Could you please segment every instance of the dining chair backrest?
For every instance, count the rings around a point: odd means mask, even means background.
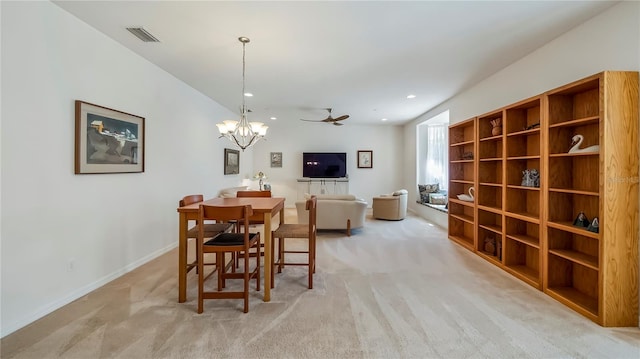
[[[254,214],[251,205],[231,206],[218,206],[204,205],[200,205],[199,218],[201,220],[210,219],[214,219],[218,221],[225,222],[235,220],[241,220],[249,217]]]
[[[246,190],[244,191],[237,191],[236,196],[239,197],[272,197],[272,195],[271,191],[262,191],[250,190]]]
[[[188,206],[188,205],[196,203],[201,202],[204,200],[202,194],[197,194],[195,195],[190,195],[183,197],[183,199],[179,201],[179,206],[181,207]]]

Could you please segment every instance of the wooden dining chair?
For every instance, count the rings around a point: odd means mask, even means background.
[[[270,190],[265,191],[249,190],[245,190],[241,191],[237,191],[236,197],[260,197],[269,198],[273,196]],[[256,213],[249,218],[249,224],[251,225],[264,224],[264,216],[260,213]],[[238,222],[236,225],[236,231],[239,232],[242,227],[242,223]],[[259,251],[261,256],[264,256],[264,252],[262,249]],[[252,255],[256,255],[257,251],[249,254]],[[264,242],[261,246],[264,247]],[[239,264],[236,262],[236,266]]]
[[[236,197],[266,197],[268,198],[273,197],[271,191],[264,191],[248,190],[243,191],[237,191]],[[264,219],[262,214],[256,213],[250,217],[249,224],[264,224]]]
[[[309,216],[308,224],[281,224],[276,230],[272,231],[272,243],[271,241],[272,259],[271,264],[275,271],[274,265],[278,267],[278,273],[281,273],[284,266],[290,265],[301,266],[308,266],[309,273],[308,284],[309,289],[313,289],[313,274],[315,273],[316,245],[316,237],[317,233],[316,222],[317,199],[315,195],[306,201],[305,207],[308,212]],[[285,250],[285,238],[308,238],[308,248],[306,251],[298,250]],[[306,253],[308,258],[307,263],[297,262],[285,262],[285,253]],[[278,238],[278,259],[274,260],[275,255],[274,248],[275,238]],[[274,277],[272,274],[271,279],[271,286],[274,287]]]
[[[197,262],[198,268],[198,314],[203,312],[204,299],[244,299],[244,314],[249,311],[249,285],[251,279],[256,278],[256,290],[260,291],[260,257],[256,256],[255,267],[250,271],[250,256],[244,256],[244,267],[242,271],[227,272],[225,262],[226,253],[232,254],[239,252],[247,253],[253,248],[260,248],[260,233],[250,233],[248,219],[253,213],[252,207],[248,205],[244,206],[213,206],[200,204],[198,220],[202,223],[207,220],[214,220],[218,222],[243,221],[244,233],[223,232],[208,240],[203,227],[199,227],[197,242],[200,249],[198,253],[199,257]],[[204,291],[203,257],[205,253],[215,253],[218,271],[217,291]],[[243,279],[243,291],[222,291],[226,286],[226,279]]]
[[[204,229],[204,234],[206,238],[211,238],[223,232],[227,232],[233,228],[233,223],[205,223],[203,227]],[[202,194],[196,194],[194,195],[189,195],[182,198],[179,202],[179,207],[182,207],[201,202],[204,200]],[[199,223],[196,219],[194,226],[188,229],[187,234],[187,243],[189,239],[196,239],[199,232]],[[196,246],[196,260],[187,264],[187,273],[195,267],[197,271],[198,246]],[[204,263],[204,265],[217,265],[213,262],[211,263]]]

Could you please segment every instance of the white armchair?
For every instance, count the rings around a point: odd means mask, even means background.
[[[368,205],[366,201],[357,198],[353,195],[316,195],[317,199],[317,213],[316,221],[317,229],[346,229],[348,237],[351,235],[351,229],[364,227],[366,211]],[[296,201],[298,223],[303,224],[308,224],[308,213],[305,207],[307,201]]]
[[[389,194],[383,195],[373,198],[372,208],[373,210],[373,217],[378,219],[393,220],[401,220],[405,218],[407,210],[408,190],[402,189]]]

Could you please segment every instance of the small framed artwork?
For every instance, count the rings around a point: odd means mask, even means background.
[[[278,168],[282,167],[282,152],[271,152],[270,155],[270,159],[271,167],[274,168]]]
[[[82,101],[75,100],[75,174],[129,173],[144,172],[144,143],[145,139],[144,126],[145,118]]]
[[[230,149],[224,148],[224,175],[235,174],[239,174],[239,161],[240,155],[239,150]]]
[[[357,159],[358,157],[357,164],[358,168],[373,168],[372,159],[372,152],[374,151],[366,150],[360,150],[358,151],[357,152]]]

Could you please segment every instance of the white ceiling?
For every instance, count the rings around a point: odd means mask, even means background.
[[[57,5],[236,113],[241,103],[242,44],[236,38],[246,36],[252,40],[246,47],[246,90],[255,96],[246,100],[251,111],[250,120],[272,123],[268,117],[275,116],[279,124],[301,119],[319,120],[326,117],[325,107],[332,107],[334,118],[347,113],[351,116],[344,124],[402,124],[415,118],[463,90],[482,80],[616,3],[611,1],[416,1],[410,2],[388,1],[280,1],[53,1]],[[162,42],[158,43],[143,43],[124,28],[143,26]],[[408,94],[414,94],[417,98],[407,99]]]

